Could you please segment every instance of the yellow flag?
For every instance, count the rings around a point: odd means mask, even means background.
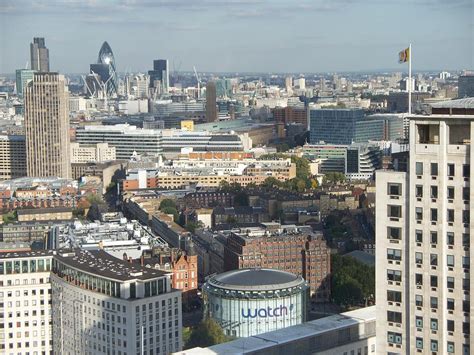
[[[410,52],[409,48],[407,48],[399,52],[399,63],[404,63],[409,61],[410,59]]]

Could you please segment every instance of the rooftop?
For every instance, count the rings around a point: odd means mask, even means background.
[[[469,98],[465,98],[453,100],[450,100],[434,103],[430,105],[434,108],[474,108],[474,97],[467,97]]]
[[[24,251],[8,252],[0,253],[0,259],[10,259],[34,257],[38,257],[53,256],[53,251],[51,250],[35,250],[33,251]]]
[[[37,214],[58,213],[68,212],[72,212],[72,208],[66,207],[57,207],[55,208],[35,208],[21,209],[17,210],[17,214],[20,216],[22,215]]]
[[[220,288],[246,290],[258,290],[262,289],[266,290],[273,289],[278,289],[297,286],[302,284],[304,281],[301,277],[288,272],[272,269],[264,269],[257,268],[253,269],[245,269],[235,270],[216,275],[209,280],[209,284]]]
[[[162,277],[168,274],[168,273],[139,266],[114,257],[102,250],[87,251],[79,249],[76,249],[71,251],[63,250],[57,252],[55,258],[64,264],[90,274],[116,280],[122,282],[132,280],[147,280]]]

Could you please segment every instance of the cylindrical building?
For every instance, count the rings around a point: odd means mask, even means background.
[[[210,278],[203,287],[203,293],[206,316],[211,317],[219,323],[227,335],[238,337],[247,337],[299,324],[306,321],[309,296],[309,287],[303,278],[287,272],[271,269],[241,269],[223,273]]]

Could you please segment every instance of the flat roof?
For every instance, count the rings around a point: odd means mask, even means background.
[[[464,98],[452,100],[448,100],[431,104],[432,108],[474,108],[474,97],[466,97],[468,98]]]
[[[141,280],[145,281],[151,279],[162,277],[170,273],[148,268],[146,268],[136,264],[132,264],[126,261],[114,257],[102,250],[89,250],[75,249],[70,251],[66,250],[61,250],[56,253],[55,258],[64,264],[84,272],[101,277],[113,279],[121,282],[131,280]]]
[[[353,311],[321,318],[316,320],[270,332],[244,338],[237,339],[226,343],[216,345],[206,348],[194,348],[177,353],[177,354],[186,355],[236,354],[255,353],[253,352],[264,353],[266,349],[270,352],[271,347],[288,345],[301,339],[319,336],[323,337],[328,332],[338,329],[343,329],[358,324],[370,322],[375,322],[376,316],[376,307],[372,306]],[[364,336],[376,336],[369,333]]]
[[[0,253],[0,260],[5,259],[27,258],[29,257],[33,258],[34,257],[38,257],[53,256],[53,250],[33,250],[31,251],[20,251],[6,252]]]
[[[54,207],[52,208],[37,208],[19,209],[18,208],[17,213],[20,217],[22,215],[37,214],[58,213],[68,212],[72,212],[72,208],[66,207]]]
[[[208,282],[209,285],[220,288],[236,290],[267,290],[278,289],[297,286],[303,284],[304,280],[299,276],[283,271],[272,269],[250,268],[244,269],[230,271],[213,276]]]

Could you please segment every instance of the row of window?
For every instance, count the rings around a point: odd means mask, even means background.
[[[438,176],[438,170],[439,172],[438,163],[433,162],[431,163],[430,164],[430,175],[433,176]],[[424,171],[424,166],[423,162],[416,162],[415,166],[416,174],[417,175],[419,176],[423,175]],[[450,177],[455,177],[455,164],[451,163],[447,163],[447,176]],[[462,167],[462,177],[467,178],[471,177],[470,176],[470,165],[468,164],[463,164]]]
[[[402,218],[402,206],[396,205],[387,205],[387,216],[390,218]],[[447,223],[455,223],[455,209],[447,209]],[[462,223],[466,224],[470,224],[470,210],[462,210]],[[415,218],[418,222],[423,220],[423,207],[415,207]],[[438,221],[438,208],[430,208],[430,219],[433,223]]]

